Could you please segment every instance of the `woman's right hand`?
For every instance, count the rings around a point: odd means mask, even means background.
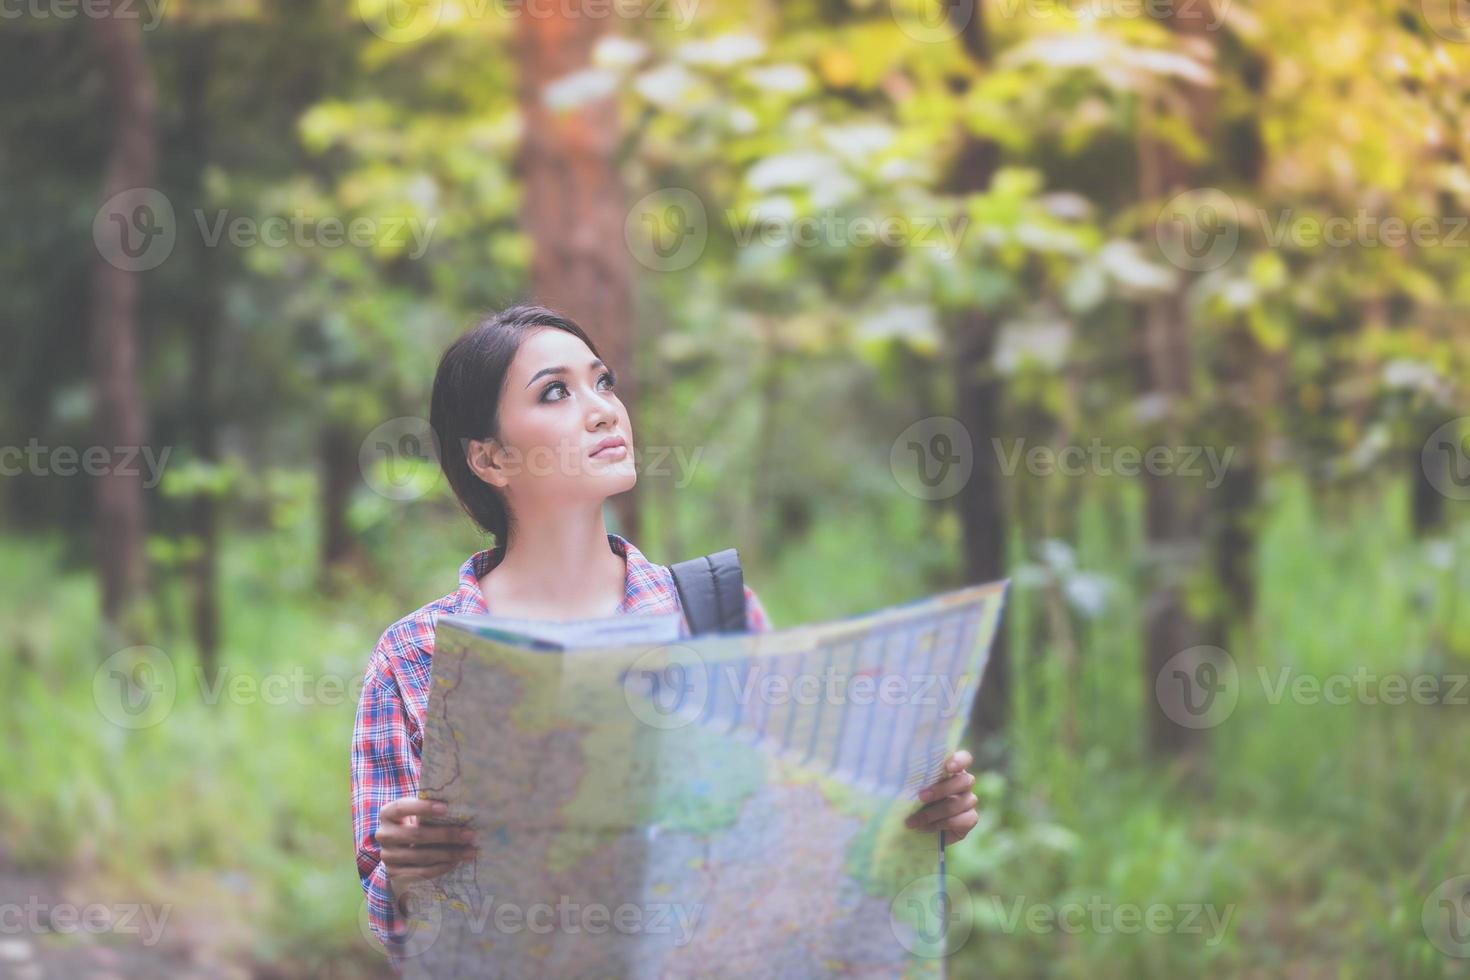
[[[447,805],[413,796],[396,799],[381,807],[376,838],[380,848],[380,857],[391,885],[414,879],[432,879],[442,875],[464,861],[474,858],[478,852],[472,830],[455,825],[425,824],[422,818],[443,818],[447,813]]]

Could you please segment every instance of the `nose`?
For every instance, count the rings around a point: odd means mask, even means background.
[[[602,391],[594,389],[591,397],[588,402],[588,419],[589,427],[595,429],[607,424],[615,423],[617,418],[617,409],[615,403]]]

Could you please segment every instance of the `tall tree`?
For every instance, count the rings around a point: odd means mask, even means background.
[[[977,307],[958,311],[949,327],[957,416],[978,447],[997,433],[1001,417],[1000,380],[991,367],[999,323],[995,312]],[[970,480],[956,502],[963,532],[963,564],[968,582],[990,582],[1004,577],[1006,510],[999,461],[995,452],[976,451]],[[1003,733],[1010,694],[1010,663],[1003,630],[995,639],[972,725],[980,736],[997,736]],[[948,191],[962,196],[988,190],[1000,162],[1000,147],[992,140],[966,130],[948,176]],[[983,0],[976,0],[971,10],[968,4],[950,4],[947,14],[958,29],[964,52],[979,73],[991,66],[991,42],[987,32]]]
[[[91,348],[95,427],[100,446],[116,449],[143,446],[146,424],[138,374],[137,313],[140,295],[138,273],[99,254],[92,279]],[[112,0],[101,0],[99,14],[89,20],[99,55],[99,64],[113,103],[113,136],[103,184],[103,201],[112,201],[125,192],[152,185],[156,170],[155,90],[145,53],[139,19],[121,16]],[[111,468],[97,480],[95,517],[104,616],[114,627],[124,624],[129,608],[146,586],[145,542],[146,526],[142,476],[138,468]]]
[[[1199,731],[1176,724],[1183,706],[1164,705],[1162,698],[1189,696],[1178,686],[1157,684],[1157,677],[1175,655],[1205,643],[1205,632],[1185,604],[1185,584],[1206,551],[1201,529],[1205,506],[1200,491],[1176,474],[1148,472],[1145,476],[1145,536],[1151,560],[1150,592],[1145,605],[1145,675],[1149,744],[1157,754],[1181,753],[1199,741]],[[1146,303],[1138,327],[1141,336],[1139,369],[1140,395],[1162,407],[1156,434],[1166,446],[1186,445],[1195,393],[1190,309],[1186,295],[1187,281],[1181,278],[1179,285]],[[1139,189],[1144,200],[1161,203],[1200,186],[1199,172],[1176,144],[1161,137],[1157,128],[1144,128],[1139,149]],[[1214,123],[1215,103],[1213,88],[1186,82],[1161,97],[1183,99],[1182,113],[1195,133],[1208,132]],[[1175,35],[1196,47],[1210,43],[1211,36],[1203,4],[1193,13],[1170,6],[1160,18]]]
[[[619,377],[620,396],[632,409],[636,404],[638,387],[632,364],[634,332],[631,257],[623,242],[627,208],[618,165],[620,130],[617,101],[610,94],[559,112],[545,102],[547,85],[589,67],[594,46],[608,31],[612,18],[592,15],[580,6],[564,4],[545,15],[523,12],[518,25],[519,87],[523,134],[519,163],[524,189],[524,219],[534,244],[531,275],[535,299],[573,317],[587,329]],[[632,538],[639,536],[636,491],[615,498],[622,533]]]

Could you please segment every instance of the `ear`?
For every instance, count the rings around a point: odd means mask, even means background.
[[[465,445],[466,461],[472,471],[484,482],[499,489],[505,488],[509,481],[505,460],[506,454],[504,448],[497,440],[491,438],[480,440],[466,440]]]

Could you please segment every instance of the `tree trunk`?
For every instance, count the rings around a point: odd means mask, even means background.
[[[547,107],[542,98],[547,84],[588,66],[594,44],[611,29],[612,20],[563,5],[556,14],[518,18],[519,96],[524,132],[519,163],[524,186],[524,220],[533,240],[532,283],[536,301],[570,315],[586,329],[619,377],[619,395],[631,411],[636,410],[638,389],[633,363],[634,339],[632,266],[624,235],[627,207],[618,167],[620,127],[615,99],[605,96],[563,113]],[[621,534],[635,540],[639,534],[636,489],[613,499]]]
[[[972,437],[974,462],[970,479],[956,501],[964,540],[964,568],[967,583],[994,581],[1004,575],[1006,512],[999,458],[989,447],[989,439],[999,434],[1001,411],[1000,381],[990,369],[998,325],[992,314],[978,309],[965,311],[953,319],[949,329],[957,419]],[[972,721],[972,732],[981,742],[994,743],[1005,732],[1011,686],[1009,653],[1003,630],[997,632]],[[986,191],[999,165],[999,148],[994,142],[966,134],[947,181],[949,192],[961,195]],[[990,46],[982,0],[977,0],[971,13],[958,3],[947,10],[961,31],[961,39],[970,61],[982,69],[990,64]]]
[[[194,252],[198,267],[191,311],[190,377],[194,401],[192,417],[194,447],[197,458],[206,465],[218,464],[216,393],[219,323],[221,311],[217,250],[206,247],[202,241]],[[196,494],[190,504],[190,531],[201,547],[193,569],[193,628],[204,677],[212,684],[216,677],[220,628],[218,592],[219,501],[215,492],[207,488]],[[207,26],[196,32],[187,50],[183,79],[185,131],[189,134],[196,176],[194,191],[199,207],[205,205],[203,175],[211,159],[208,95],[215,48],[213,30]]]
[[[137,312],[139,303],[138,272],[103,254],[94,265],[91,308],[91,360],[96,435],[101,446],[123,458],[145,442],[146,424],[138,374]],[[104,178],[103,201],[135,188],[147,188],[154,182],[156,166],[155,91],[143,47],[140,21],[115,15],[108,0],[102,0],[101,15],[87,19],[96,43],[105,86],[114,104],[113,140]],[[95,521],[104,618],[111,628],[126,630],[130,611],[147,587],[145,552],[146,520],[142,472],[134,466],[126,472],[112,467],[97,480]]]
[[[1190,717],[1189,692],[1183,684],[1158,684],[1158,678],[1175,655],[1206,643],[1206,631],[1191,615],[1185,604],[1185,580],[1205,557],[1203,494],[1179,474],[1144,474],[1146,502],[1145,537],[1151,583],[1144,610],[1145,634],[1145,699],[1150,747],[1157,755],[1180,755],[1201,743],[1203,729],[1178,724],[1174,719]],[[1140,322],[1140,395],[1161,401],[1164,414],[1156,431],[1162,445],[1177,447],[1191,443],[1186,413],[1194,394],[1190,323],[1185,295],[1186,281],[1182,278],[1176,290],[1147,304]],[[1199,184],[1193,167],[1164,142],[1144,139],[1139,149],[1140,191],[1146,201],[1161,203]],[[1211,91],[1192,87],[1185,92],[1192,123],[1197,131],[1207,132],[1213,126],[1214,102]],[[1194,17],[1183,17],[1171,9],[1162,19],[1178,37],[1209,38],[1204,22]]]
[[[359,463],[360,440],[354,439],[351,430],[341,423],[328,422],[320,434],[319,451],[321,470],[321,507],[322,561],[321,566],[322,588],[327,591],[335,591],[334,570],[348,563],[355,554],[355,544],[346,520],[346,512],[352,491],[360,478]]]

